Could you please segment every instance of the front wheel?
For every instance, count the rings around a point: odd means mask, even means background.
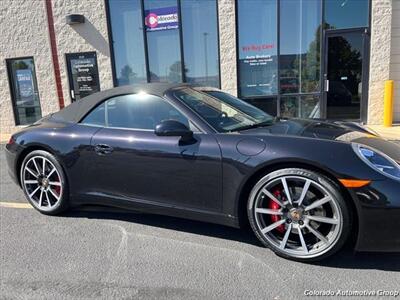
[[[61,166],[55,157],[47,151],[37,150],[28,154],[23,161],[20,173],[21,183],[25,196],[32,206],[43,214],[54,215],[60,213],[68,208],[68,189],[65,175]]]
[[[282,257],[302,261],[315,261],[328,257],[340,249],[348,238],[350,230],[350,212],[340,192],[339,188],[332,180],[318,173],[303,169],[289,168],[275,171],[265,176],[258,181],[252,190],[248,202],[248,215],[251,227],[261,242]]]

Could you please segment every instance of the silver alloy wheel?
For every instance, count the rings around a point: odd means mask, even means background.
[[[23,187],[32,204],[41,211],[51,211],[58,205],[63,193],[63,186],[59,172],[53,163],[48,159],[42,156],[32,156],[25,164],[21,175]]]
[[[341,234],[343,226],[343,216],[338,204],[333,194],[326,189],[322,184],[309,178],[293,175],[288,175],[269,180],[267,178],[260,181],[255,187],[250,196],[254,203],[253,210],[256,225],[264,238],[274,247],[287,255],[298,258],[311,258],[320,256],[332,249],[337,242]]]

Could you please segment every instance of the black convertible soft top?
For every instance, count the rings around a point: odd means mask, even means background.
[[[81,99],[69,105],[63,109],[51,115],[51,119],[55,121],[68,122],[78,123],[86,114],[96,106],[103,101],[107,99],[115,96],[143,92],[154,95],[158,96],[163,97],[168,90],[174,88],[188,86],[188,84],[180,83],[175,84],[167,83],[145,83],[141,84],[137,84],[113,88],[96,93]]]

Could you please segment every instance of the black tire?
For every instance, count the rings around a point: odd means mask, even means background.
[[[20,178],[21,186],[27,199],[34,208],[43,214],[50,215],[56,215],[67,210],[69,207],[69,195],[68,182],[62,167],[54,155],[46,151],[40,150],[34,150],[25,157],[21,165],[20,172]],[[49,184],[43,191],[43,200],[37,200],[42,197],[42,191],[41,184],[32,184],[33,186],[25,184],[24,176],[31,176],[32,181],[36,180],[40,181],[31,173],[33,175],[25,175],[30,172],[25,171],[28,163],[31,164],[27,167],[35,172],[35,174],[40,176],[45,177],[46,169],[49,176],[48,181],[54,180],[55,175],[60,185],[58,199],[53,194],[57,196],[57,192],[48,190],[52,187]],[[36,161],[43,161],[45,158],[45,171],[43,172],[43,168],[36,163],[38,169],[34,168],[33,159]],[[40,189],[31,198],[28,192],[36,189],[36,185]],[[49,174],[55,168],[56,170]],[[48,205],[46,208],[44,204]],[[36,198],[37,201],[32,198]],[[46,202],[50,202],[50,204]]]
[[[304,169],[294,168],[285,168],[268,174],[260,179],[254,186],[249,196],[247,210],[249,222],[253,231],[262,244],[270,249],[278,255],[287,259],[305,262],[310,262],[322,260],[332,255],[342,248],[348,238],[351,231],[352,215],[348,205],[341,194],[339,186],[329,178],[316,172]],[[287,243],[288,239],[284,240],[283,230],[289,231],[288,237],[293,237],[295,223],[292,219],[291,213],[287,211],[287,207],[279,209],[284,213],[280,217],[279,221],[286,219],[286,222],[266,233],[261,233],[261,227],[266,230],[265,226],[260,226],[259,218],[274,218],[269,215],[262,215],[266,212],[260,212],[260,206],[256,215],[256,205],[260,205],[261,201],[271,201],[265,194],[262,189],[272,182],[278,182],[283,177],[295,180],[297,177],[305,180],[309,180],[315,182],[315,186],[321,185],[332,198],[328,203],[334,206],[340,216],[340,221],[338,218],[338,223],[334,225],[321,225],[324,226],[333,226],[337,231],[336,226],[339,228],[336,238],[329,247],[326,245],[326,250],[318,254],[306,256],[306,254],[300,255],[289,253],[293,248],[287,250],[284,245],[281,249],[283,243]],[[308,211],[302,217],[305,221],[300,221],[296,220],[297,231],[301,231],[305,229],[299,225],[299,223],[311,222],[307,218],[313,211]],[[273,239],[273,235],[276,231],[278,236],[277,229],[280,229],[282,239],[279,247],[279,238]],[[299,242],[304,250],[304,244],[308,247],[307,243],[302,243],[300,238],[301,232],[298,235]],[[309,229],[307,235],[317,237]],[[289,229],[288,222],[293,223]],[[284,229],[277,227],[285,225]],[[310,227],[311,223],[303,226]],[[290,210],[300,209],[294,204],[297,207]],[[314,209],[322,209],[320,206]],[[321,239],[318,243],[324,243]],[[285,203],[288,203],[287,198]],[[260,200],[261,198],[267,200]],[[295,200],[291,201],[295,203]]]

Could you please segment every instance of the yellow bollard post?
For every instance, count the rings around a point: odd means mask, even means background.
[[[394,81],[392,80],[387,80],[386,82],[385,80],[384,100],[384,119],[383,123],[384,127],[391,127],[393,123],[393,109],[394,89]]]

